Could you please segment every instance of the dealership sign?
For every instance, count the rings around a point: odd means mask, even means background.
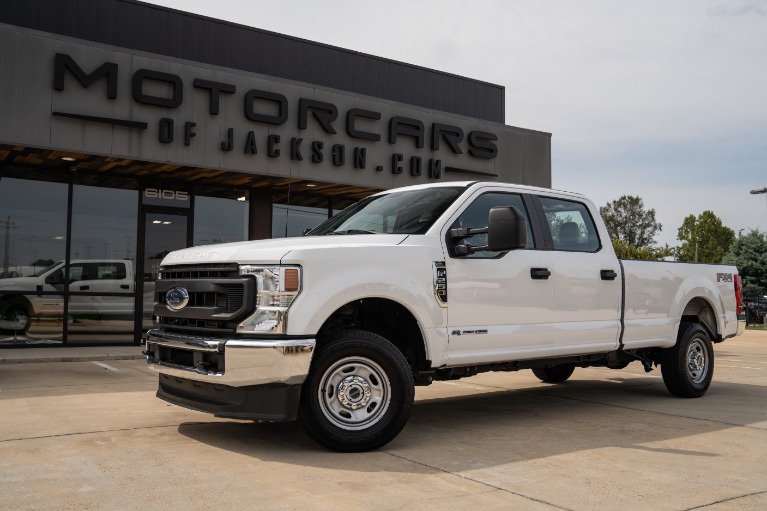
[[[287,159],[356,169],[441,179],[443,171],[442,155],[466,160],[466,167],[496,159],[498,135],[489,131],[465,130],[459,126],[437,122],[425,123],[420,119],[398,115],[385,116],[374,108],[340,107],[332,102],[304,97],[290,100],[279,89],[265,90],[254,88],[243,90],[235,84],[198,78],[185,81],[177,74],[142,68],[132,73],[130,84],[130,94],[134,103],[158,109],[154,119],[130,119],[107,116],[86,115],[76,111],[52,111],[54,116],[123,127],[138,130],[149,130],[154,123],[157,141],[162,144],[182,144],[187,147],[194,146],[204,118],[179,119],[172,116],[188,99],[191,90],[204,94],[208,119],[218,116],[224,107],[236,107],[241,117],[236,126],[222,126],[218,140],[213,141],[216,151],[239,152],[244,155],[260,155],[269,159]],[[128,91],[118,91],[118,64],[110,61],[85,71],[69,54],[55,53],[53,89],[61,92],[76,82],[92,94],[105,93],[107,99],[116,100]],[[389,144],[388,157],[382,159],[378,151],[376,161],[369,161],[367,150],[381,144]],[[420,150],[430,151],[427,159]]]

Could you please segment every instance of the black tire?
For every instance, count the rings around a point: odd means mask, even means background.
[[[562,383],[568,380],[574,371],[574,366],[570,365],[559,365],[557,366],[552,366],[532,369],[533,374],[545,383]]]
[[[671,394],[681,397],[692,398],[704,396],[712,380],[714,368],[714,353],[709,333],[704,327],[696,323],[681,323],[676,345],[661,351],[661,370],[664,383]]]
[[[381,336],[362,330],[344,330],[334,334],[320,347],[315,355],[306,381],[303,386],[299,414],[299,419],[310,436],[319,443],[334,450],[344,452],[356,452],[373,450],[387,444],[403,429],[411,413],[415,393],[412,373],[402,353],[391,343]]]
[[[18,332],[26,332],[30,326],[31,320],[30,314],[25,306],[21,304],[15,304],[8,307],[0,319],[0,323],[2,331],[11,333]]]

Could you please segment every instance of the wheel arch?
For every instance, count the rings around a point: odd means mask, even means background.
[[[336,309],[325,321],[319,331],[317,341],[320,345],[329,337],[332,332],[342,329],[360,329],[374,333],[388,340],[403,354],[414,373],[421,369],[426,369],[430,367],[424,334],[414,313],[404,305],[390,298],[372,297],[367,297],[350,301]]]
[[[11,307],[16,305],[20,305],[24,306],[29,314],[32,314],[34,312],[32,304],[30,300],[24,295],[11,294],[8,294],[0,296],[0,317]]]
[[[697,323],[704,327],[711,338],[714,342],[718,342],[722,340],[721,329],[719,323],[719,316],[714,306],[710,301],[703,297],[698,296],[689,300],[682,312],[681,319],[681,323]]]
[[[673,302],[677,304],[676,314],[672,313],[672,318],[677,318],[682,322],[697,323],[702,325],[707,331],[713,342],[720,342],[723,338],[723,333],[725,329],[725,305],[719,287],[710,279],[698,272],[685,279],[679,287]],[[677,326],[675,340],[679,333],[681,323]]]

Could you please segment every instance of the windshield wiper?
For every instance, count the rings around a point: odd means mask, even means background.
[[[379,232],[370,230],[356,229],[350,229],[346,230],[333,231],[326,234],[327,235],[340,235],[361,234],[379,234]]]

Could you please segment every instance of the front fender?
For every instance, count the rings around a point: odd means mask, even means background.
[[[434,295],[431,280],[418,283],[398,271],[382,272],[378,268],[375,282],[365,278],[365,269],[361,268],[344,272],[344,278],[347,282],[341,287],[327,280],[318,282],[309,289],[305,288],[290,308],[288,315],[288,335],[297,335],[316,334],[328,318],[341,307],[356,300],[371,298],[389,299],[400,304],[411,312],[423,330],[446,327],[446,312],[438,306]]]

